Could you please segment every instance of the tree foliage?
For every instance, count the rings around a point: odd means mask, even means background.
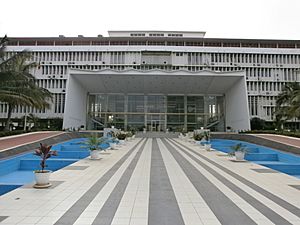
[[[283,121],[293,119],[300,119],[300,83],[298,82],[294,82],[292,83],[287,83],[284,87],[282,91],[278,96],[276,102],[276,112],[275,110],[276,117],[276,121]]]
[[[264,129],[265,125],[265,120],[261,119],[257,117],[253,117],[255,118],[252,118],[250,122],[251,128],[251,130],[260,130]]]
[[[33,107],[31,108],[42,109],[49,108],[50,106],[49,102],[52,98],[51,93],[46,89],[39,87],[36,83],[36,79],[31,73],[31,69],[37,66],[35,63],[30,63],[31,56],[30,52],[26,51],[18,52],[10,57],[6,57],[5,52],[5,48],[8,41],[6,36],[1,40],[0,53],[0,102],[6,102],[8,106],[8,112],[6,125],[5,130],[9,129],[10,120],[13,109],[18,106]]]

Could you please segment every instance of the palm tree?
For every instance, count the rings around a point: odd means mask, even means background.
[[[5,130],[9,130],[10,120],[11,122],[11,116],[13,109],[18,106],[31,107],[39,109],[49,108],[50,105],[48,101],[52,99],[51,93],[46,89],[37,86],[35,80],[34,76],[30,73],[30,69],[37,65],[34,63],[28,63],[28,60],[31,56],[30,52],[24,51],[16,54],[8,59],[4,58],[4,43],[3,38],[1,42],[0,59],[0,101],[8,103],[8,111],[6,125]]]
[[[295,118],[300,119],[300,84],[298,83],[297,83],[298,85],[294,91],[293,93],[293,97],[292,97],[290,105],[289,114]]]
[[[276,102],[276,110],[275,112],[276,116],[276,120],[279,121],[289,120],[294,118],[299,119],[300,117],[300,83],[298,82],[295,82],[291,83],[287,83],[280,94],[278,96]]]

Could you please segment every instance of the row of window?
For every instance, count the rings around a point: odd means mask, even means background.
[[[276,108],[275,103],[276,97],[274,96],[266,96],[262,97],[254,96],[249,96],[248,99],[250,116],[259,116],[266,120],[273,120],[274,118],[275,106]],[[259,107],[262,106],[264,107]]]
[[[20,105],[16,107],[15,107],[12,112],[13,113],[24,113],[22,114],[26,113],[28,114],[31,113],[46,113],[46,109],[37,110],[36,108],[20,106]],[[8,109],[8,105],[5,103],[0,103],[0,113],[7,113]]]
[[[54,113],[64,113],[65,101],[65,94],[54,94]]]
[[[127,69],[148,70],[157,69],[169,71],[182,70],[186,70],[194,72],[201,71],[205,68],[202,66],[182,66],[160,65],[147,65],[125,66],[101,65],[76,65],[64,66],[66,65],[60,66],[49,65],[47,66],[40,66],[37,71],[39,73],[43,75],[63,75],[67,74],[68,68],[82,69],[87,70],[97,70],[106,69],[123,70]],[[282,68],[278,69],[270,68],[253,68],[231,67],[206,67],[214,71],[219,71],[223,72],[230,71],[245,70],[247,78],[264,78],[266,77],[273,78],[277,81],[281,80],[288,81],[295,81],[299,80],[297,69],[292,69]],[[122,60],[121,56],[117,56],[114,60]],[[61,86],[60,84],[57,86]]]
[[[53,96],[52,105],[53,107],[52,112],[62,114],[60,113],[64,113],[65,101],[65,94],[52,94]],[[30,107],[18,106],[13,111],[13,113],[23,113],[21,114],[28,113],[26,114],[33,113],[49,113],[49,110],[44,109],[40,110],[38,110],[35,108]],[[9,106],[5,103],[0,103],[0,113],[7,113],[8,107]]]
[[[250,91],[278,91],[280,92],[282,90],[286,83],[282,82],[258,82],[248,81],[247,84],[247,90]]]
[[[300,55],[290,54],[284,54],[286,55],[280,54],[251,54],[223,53],[212,53],[210,54],[211,58],[211,62],[214,63],[214,62],[219,63],[217,62],[226,63],[244,63],[265,64],[280,64],[278,65],[285,64],[300,64]],[[197,53],[195,54],[200,54],[201,56],[201,53]]]
[[[246,71],[246,77],[249,78],[253,77],[256,78],[262,78],[266,77],[273,78],[277,81],[281,80],[288,81],[299,81],[299,77],[297,69],[289,69],[283,68],[279,69],[267,68],[239,68]]]
[[[275,118],[274,119],[275,106],[266,106],[264,107],[263,108],[263,114],[267,121],[268,120],[274,120]]]
[[[258,114],[258,96],[248,96],[249,111],[251,116],[257,116]]]
[[[100,40],[90,39],[86,38],[86,40],[59,40],[61,39],[53,40],[10,40],[8,45],[13,46],[72,46],[81,45],[85,46],[104,45],[111,46],[118,45],[116,46],[123,45],[150,45],[173,46],[197,46],[216,47],[253,48],[300,48],[300,43],[291,42],[283,43],[278,42],[278,43],[274,42],[270,43],[265,43],[257,41],[258,42],[225,42],[221,40],[219,41],[215,41],[207,39],[202,41],[179,41],[175,42],[171,41],[147,41],[143,40],[139,41],[127,40],[120,41],[106,40]],[[145,33],[136,33],[130,35],[133,37],[145,37]],[[168,37],[182,37],[184,34],[168,34]]]
[[[37,80],[36,81],[36,82],[39,87],[42,87],[48,89],[50,88],[55,89],[59,89],[57,88],[63,89],[61,88],[65,89],[66,88],[66,84],[67,80],[65,79],[39,79]]]
[[[300,64],[300,55],[290,54],[249,54],[227,53],[200,53],[202,52],[192,53],[174,52],[172,56],[180,57],[184,57],[177,61],[183,64],[187,63],[189,65],[198,65],[220,63],[228,63],[237,66],[241,66],[240,63],[244,64],[245,63],[255,64],[255,66],[260,66],[260,64],[271,64],[275,66],[280,66],[284,64]],[[102,61],[113,64],[122,64],[126,63],[131,64],[137,63],[141,57],[141,52],[97,52],[99,51],[86,52],[82,52],[33,52],[33,60],[40,63],[57,61],[68,62],[95,62]],[[14,54],[16,54],[12,52],[8,52],[6,56],[10,57]]]

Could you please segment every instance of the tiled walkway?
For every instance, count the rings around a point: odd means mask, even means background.
[[[18,189],[0,197],[0,224],[11,224],[68,225],[72,224],[81,225],[185,225],[200,225],[223,224],[232,225],[265,224],[300,224],[300,179],[280,173],[269,173],[262,167],[250,162],[236,163],[214,151],[208,152],[195,145],[178,139],[158,138],[136,138],[118,150],[112,150],[110,154],[103,154],[101,160],[93,160],[85,159],[52,174],[53,188],[42,190],[26,187]]]

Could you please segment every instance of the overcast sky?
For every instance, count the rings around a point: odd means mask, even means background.
[[[67,36],[75,36],[79,35],[90,36],[95,36],[99,34],[107,36],[107,30],[153,30],[206,31],[206,37],[227,38],[251,38],[274,39],[295,39],[300,40],[300,0],[202,0],[87,0],[1,0],[0,5],[1,9],[0,16],[0,36],[6,34],[10,37],[34,37],[47,36],[55,37],[61,34]]]

